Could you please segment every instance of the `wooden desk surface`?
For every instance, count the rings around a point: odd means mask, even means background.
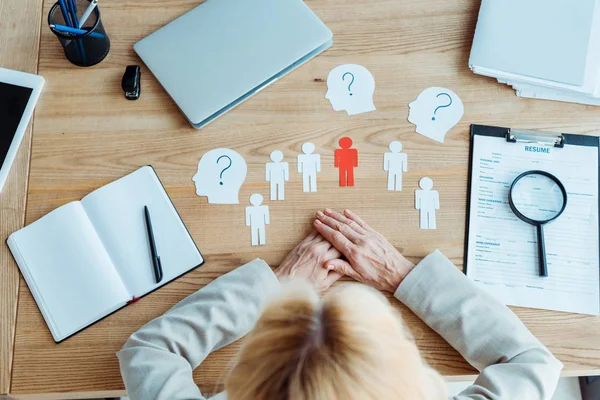
[[[0,195],[0,395],[8,393],[10,389],[12,362],[17,305],[19,289],[19,271],[5,243],[8,235],[24,226],[32,131],[31,123],[25,134],[6,183]],[[0,4],[0,67],[19,70],[31,73],[37,73],[40,35],[41,0],[2,0]]]
[[[323,207],[354,209],[414,261],[437,247],[462,267],[464,237],[469,124],[474,123],[600,135],[600,108],[518,99],[510,88],[471,73],[467,65],[479,4],[476,0],[306,0],[308,4],[334,32],[334,47],[203,129],[193,130],[148,70],[142,69],[142,99],[132,103],[124,99],[119,85],[126,64],[141,64],[131,46],[138,40],[197,5],[199,0],[150,0],[144,1],[102,0],[102,19],[113,44],[109,56],[102,64],[86,70],[72,66],[65,59],[58,43],[44,23],[52,0],[43,1],[39,72],[48,81],[35,116],[26,220],[29,224],[48,212],[146,164],[153,164],[207,261],[206,265],[64,342],[56,346],[23,280],[20,284],[11,390],[16,395],[43,393],[117,391],[123,389],[115,354],[130,334],[186,296],[239,265],[259,256],[275,266],[309,230],[313,213]],[[268,246],[252,249],[248,231],[244,224],[244,208],[250,193],[269,193],[263,170],[272,149],[282,150],[294,171],[296,155],[305,141],[313,141],[324,159],[318,194],[302,194],[300,175],[292,173],[284,202],[271,203],[272,223],[267,230]],[[521,319],[564,363],[566,375],[600,374],[600,318],[530,309],[514,309]],[[207,205],[205,198],[196,197],[191,179],[202,153],[217,147],[232,147],[244,155],[250,169],[237,206]],[[461,95],[467,109],[462,123],[450,132],[442,145],[418,135],[407,121],[408,103],[428,86],[446,86]],[[359,63],[370,69],[376,78],[375,112],[352,117],[334,112],[325,97],[327,72],[341,63]],[[448,345],[402,305],[398,305],[428,362],[449,378],[477,373]],[[432,176],[442,199],[437,231],[420,231],[413,193],[422,176]],[[339,137],[352,136],[361,155],[356,188],[339,188],[332,155]],[[401,140],[409,158],[409,172],[404,176],[405,190],[400,193],[388,193],[381,158],[391,140]],[[211,355],[194,376],[203,391],[217,391],[239,343]]]

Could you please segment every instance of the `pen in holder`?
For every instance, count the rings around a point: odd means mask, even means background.
[[[59,0],[50,10],[48,17],[48,23],[52,32],[56,35],[64,50],[66,57],[72,64],[83,67],[88,67],[98,64],[108,55],[110,48],[110,41],[101,21],[99,8],[97,6],[97,0]]]

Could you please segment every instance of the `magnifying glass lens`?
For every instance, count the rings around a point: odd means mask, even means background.
[[[509,192],[509,204],[512,210],[518,218],[536,227],[537,233],[538,257],[540,276],[544,277],[548,276],[544,235],[544,225],[556,219],[563,213],[566,208],[567,200],[567,193],[563,184],[554,176],[547,172],[535,170],[523,173],[515,179]]]
[[[515,183],[512,189],[512,199],[515,209],[523,216],[535,222],[543,222],[551,220],[557,217],[563,210],[566,200],[566,198],[560,188],[554,180],[544,175],[538,174],[531,174],[522,178]]]

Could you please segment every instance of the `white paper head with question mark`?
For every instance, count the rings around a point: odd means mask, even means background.
[[[464,114],[464,106],[458,95],[449,89],[437,87],[432,87],[422,91],[414,102],[410,103],[408,120],[416,126],[416,132],[439,142],[443,143],[446,135],[462,118]]]
[[[327,81],[328,90],[325,97],[331,102],[332,106],[335,111],[346,111],[348,115],[354,115],[376,110],[373,100],[375,86],[375,81],[370,71],[361,65],[351,64],[337,66],[329,73]]]
[[[203,155],[198,164],[197,172],[192,178],[196,187],[196,194],[199,196],[204,196],[208,197],[208,203],[213,204],[239,204],[238,194],[240,189],[246,178],[247,172],[247,165],[243,157],[238,153],[231,149],[219,148],[208,152]]]

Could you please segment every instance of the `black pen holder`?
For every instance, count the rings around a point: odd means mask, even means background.
[[[69,27],[78,26],[78,22],[84,14],[92,0],[74,0],[77,21],[73,22],[73,14],[69,14],[67,9],[64,14],[59,2],[53,5],[48,16],[48,21],[51,31],[56,35],[64,50],[66,57],[72,64],[83,67],[87,67],[95,65],[99,63],[108,55],[110,48],[110,41],[101,21],[100,11],[98,6],[95,7],[80,29],[87,31],[84,33],[68,33],[52,27],[60,25]],[[72,0],[63,0],[62,4],[74,4],[72,3],[66,3]]]

